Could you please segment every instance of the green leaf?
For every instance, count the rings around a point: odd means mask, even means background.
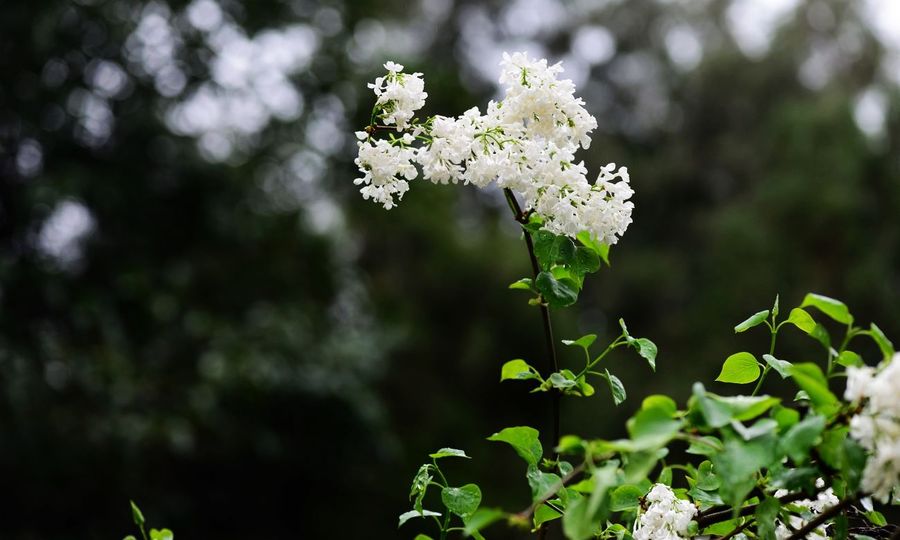
[[[535,530],[545,523],[559,518],[563,515],[545,504],[540,504],[535,510],[533,518],[533,523]]]
[[[830,349],[831,345],[831,341],[830,336],[826,328],[822,325],[817,323],[810,335],[820,343],[826,350]]]
[[[533,280],[530,278],[522,278],[514,282],[509,285],[509,289],[533,291]]]
[[[441,516],[441,513],[427,510],[423,510],[420,512],[416,510],[411,510],[404,513],[399,516],[399,521],[398,528],[408,521],[413,518],[422,517],[437,517]]]
[[[625,400],[627,396],[625,388],[620,379],[610,373],[608,369],[605,369],[605,377],[609,385],[610,389],[615,405],[617,406]]]
[[[526,380],[533,379],[540,380],[541,378],[536,369],[520,358],[505,362],[501,369],[501,381],[508,380]]]
[[[491,524],[503,518],[506,514],[502,511],[498,509],[488,508],[480,508],[471,515],[463,518],[464,524],[464,529],[463,534],[466,536],[476,535],[482,530]]]
[[[758,312],[751,316],[741,323],[734,327],[735,333],[741,333],[764,322],[770,315],[770,310],[764,310]]]
[[[174,535],[171,530],[167,529],[158,530],[156,529],[150,529],[150,540],[174,540]]]
[[[800,308],[793,308],[790,313],[786,322],[792,324],[807,334],[811,334],[816,326],[815,320],[810,316],[808,312]]]
[[[770,496],[766,496],[764,500],[757,505],[755,515],[757,523],[757,535],[760,540],[775,540],[776,519],[781,508],[781,503],[776,499]]]
[[[776,296],[772,309],[771,309],[773,317],[777,317],[779,314],[779,296],[777,293]]]
[[[863,365],[863,361],[859,354],[849,350],[845,350],[840,353],[836,359],[836,362],[841,365],[848,367],[858,367]]]
[[[808,293],[804,299],[800,307],[805,307],[810,306],[815,307],[834,320],[840,323],[849,325],[853,323],[853,318],[845,304],[835,299],[825,296],[812,293]]]
[[[574,374],[572,374],[572,378],[567,377],[561,372],[554,372],[549,376],[547,380],[550,384],[552,386],[561,390],[564,390],[575,386],[578,384],[574,378]]]
[[[129,535],[125,537],[124,536],[123,540],[137,540],[134,535]]]
[[[822,416],[814,415],[806,418],[792,426],[781,438],[780,443],[782,450],[798,465],[804,464],[809,458],[809,451],[816,443],[825,428],[825,418]]]
[[[883,527],[887,525],[887,521],[883,514],[875,510],[865,512],[866,518],[874,525],[878,527]]]
[[[530,465],[537,466],[541,459],[543,454],[543,450],[539,438],[539,433],[536,429],[526,426],[520,426],[516,427],[508,427],[490,436],[487,440],[507,443]]]
[[[845,426],[840,426],[825,431],[822,435],[822,440],[817,447],[818,452],[825,464],[836,470],[843,470],[845,454],[844,441],[847,437],[849,428]]]
[[[708,460],[704,460],[697,469],[697,478],[696,487],[705,491],[714,491],[718,489],[721,483],[717,476],[713,471],[713,464]]]
[[[722,452],[711,457],[714,466],[721,481],[720,494],[725,503],[734,506],[739,506],[755,484],[755,475],[761,468],[769,466],[779,458],[775,453],[776,443],[775,435],[768,435],[747,441],[734,437],[728,439]]]
[[[473,514],[480,504],[482,496],[479,486],[470,483],[460,487],[446,487],[441,490],[441,499],[443,503],[449,511],[461,517],[465,517]]]
[[[646,450],[635,451],[625,455],[624,458],[626,464],[624,468],[624,483],[637,484],[646,481],[651,471],[656,468],[658,462],[668,454],[667,448],[657,446]]]
[[[730,383],[741,384],[746,384],[756,381],[761,374],[759,364],[755,357],[750,352],[739,352],[728,357],[723,364],[721,372],[715,381]]]
[[[414,496],[414,509],[417,511],[422,511],[422,502],[429,484],[434,477],[429,473],[434,466],[430,464],[422,464],[418,470],[412,482],[409,497],[411,500]]]
[[[875,323],[871,323],[868,335],[875,341],[879,348],[884,359],[891,358],[895,353],[894,346],[879,327]]]
[[[463,450],[445,447],[440,449],[436,452],[428,455],[434,459],[439,459],[449,457],[457,457],[471,459]]]
[[[641,409],[647,409],[656,408],[661,410],[670,416],[675,416],[678,411],[676,402],[668,396],[660,394],[654,394],[644,398],[641,404]]]
[[[656,365],[656,358],[658,350],[656,345],[650,340],[646,338],[638,338],[629,342],[629,345],[633,347],[638,351],[639,355],[647,360],[652,370],[655,371]]]
[[[794,364],[789,370],[792,377],[801,390],[805,391],[815,410],[828,416],[835,413],[840,407],[840,403],[836,396],[828,389],[827,379],[818,366],[812,363]]]
[[[764,361],[773,369],[784,379],[790,376],[789,371],[790,368],[793,364],[790,362],[784,360],[780,360],[768,354],[764,354],[763,357]]]
[[[560,476],[554,473],[547,473],[543,472],[536,466],[529,466],[526,476],[526,478],[531,489],[533,501],[537,501],[552,494],[560,488],[562,484]]]
[[[666,445],[678,432],[682,425],[682,421],[673,419],[669,411],[662,407],[642,408],[634,417],[625,423],[633,444],[633,451],[661,448]]]
[[[144,523],[145,523],[145,519],[141,511],[138,507],[134,502],[135,501],[130,501],[132,513],[133,520],[135,524],[139,527],[143,527]]]
[[[585,540],[592,537],[601,523],[605,521],[608,510],[609,499],[608,494],[609,489],[615,484],[616,472],[616,466],[609,465],[602,468],[594,470],[590,480],[593,486],[589,496],[580,498],[570,502],[562,521],[564,535],[570,540]]]
[[[578,295],[578,286],[574,281],[568,278],[558,279],[550,272],[544,271],[538,274],[535,284],[538,290],[551,307],[557,308],[569,306],[576,302]]]
[[[637,509],[640,505],[640,500],[645,494],[645,490],[635,485],[622,485],[613,490],[611,494],[610,510],[614,512],[619,512],[632,509]]]
[[[673,480],[673,471],[671,467],[667,466],[662,468],[659,474],[657,479],[657,483],[661,483],[667,485],[671,485]]]
[[[603,261],[609,267],[609,255],[610,245],[602,244],[593,240],[589,232],[583,231],[577,234],[576,239],[587,248],[595,252]]]
[[[600,256],[597,252],[590,248],[580,246],[575,248],[573,257],[570,266],[573,272],[580,275],[596,272],[600,268],[601,262]]]
[[[729,424],[733,418],[742,422],[754,418],[780,402],[778,398],[767,396],[743,396],[725,397],[706,392],[701,383],[695,383],[693,389],[693,396],[691,400],[691,408],[700,414],[708,427],[719,428]]]
[[[789,428],[798,422],[800,418],[800,413],[796,410],[779,405],[773,408],[772,416],[776,421],[778,423],[779,429],[783,431]]]
[[[576,346],[586,350],[596,341],[597,335],[595,334],[589,334],[582,336],[576,340],[563,340],[561,341],[564,345],[569,346]]]
[[[731,426],[744,440],[748,441],[764,435],[773,433],[777,430],[778,424],[776,420],[768,418],[758,420],[752,427],[746,427],[740,422],[732,419]]]
[[[711,436],[703,436],[690,439],[691,443],[686,451],[688,454],[709,456],[722,450],[723,446],[722,441],[715,437]]]
[[[534,252],[543,270],[549,270],[555,263],[568,264],[574,259],[575,247],[571,239],[566,236],[556,235],[546,230],[542,230],[533,235]]]
[[[423,534],[419,533],[421,534],[417,534],[414,538],[414,540],[433,540],[433,538],[427,535]]]

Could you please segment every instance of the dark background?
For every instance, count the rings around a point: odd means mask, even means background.
[[[761,331],[734,336],[732,326],[781,295],[783,309],[795,306],[809,290],[844,299],[862,324],[875,320],[895,342],[900,341],[900,14],[891,1],[571,2],[561,0],[326,2],[276,0],[200,2],[6,1],[0,7],[0,478],[0,537],[13,539],[116,538],[131,532],[128,498],[137,500],[152,526],[170,526],[180,538],[393,538],[412,476],[427,453],[445,445],[463,448],[475,459],[447,464],[451,483],[481,482],[487,505],[517,510],[528,504],[521,460],[483,438],[507,425],[549,426],[548,403],[513,383],[497,383],[500,363],[520,356],[544,367],[538,312],[505,285],[529,273],[527,255],[499,192],[415,183],[399,207],[387,212],[357,194],[353,131],[365,125],[374,98],[364,87],[390,58],[426,75],[427,114],[457,114],[496,96],[497,61],[505,49],[562,60],[600,126],[590,150],[582,153],[591,171],[611,160],[629,166],[635,194],[634,223],[612,253],[612,266],[588,280],[578,307],[553,314],[559,339],[594,332],[608,340],[623,316],[634,335],[652,338],[661,349],[655,376],[635,354],[617,353],[607,365],[624,380],[630,398],[616,409],[604,389],[591,399],[564,402],[564,432],[615,437],[645,394],[669,392],[683,404],[695,379],[718,391],[735,391],[712,381],[724,356],[742,349],[763,353],[768,339]],[[808,339],[787,328],[778,355],[795,360],[815,360],[822,354]],[[580,362],[576,353],[563,350],[563,362]],[[774,379],[768,390],[789,397]],[[415,535],[410,524],[398,536]]]

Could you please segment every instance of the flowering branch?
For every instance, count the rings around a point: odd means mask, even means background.
[[[856,501],[856,497],[849,497],[833,506],[832,506],[811,520],[804,526],[786,540],[802,540],[806,538],[808,534],[816,530],[817,528],[836,516],[850,506]]]

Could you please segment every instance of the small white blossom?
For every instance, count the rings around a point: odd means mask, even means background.
[[[815,500],[808,499],[792,502],[792,506],[800,507],[805,515],[793,515],[789,517],[790,528],[780,521],[776,521],[776,529],[775,534],[777,540],[786,540],[792,536],[796,530],[803,528],[814,516],[821,513],[840,502],[834,493],[833,489],[830,487],[818,494]],[[817,540],[830,538],[827,534],[825,525],[809,533],[808,538]],[[779,490],[773,495],[777,498],[788,494],[788,490]],[[816,487],[821,489],[825,485],[823,479],[819,477],[816,481]]]
[[[680,540],[688,538],[688,528],[698,509],[688,501],[678,499],[670,488],[663,484],[655,484],[644,500],[650,505],[635,522],[633,536],[634,540]]]
[[[371,198],[389,210],[396,204],[395,197],[400,200],[409,187],[408,180],[414,179],[418,173],[412,162],[416,150],[407,146],[414,141],[412,135],[407,134],[396,144],[383,140],[373,140],[367,137],[365,132],[357,132],[359,153],[355,162],[364,176],[353,181],[355,185],[363,185],[360,191],[365,199]]]
[[[853,366],[846,368],[847,380],[844,398],[851,403],[857,403],[863,400],[867,393],[869,384],[871,384],[874,376],[875,371],[873,367],[866,366],[858,367]]]
[[[398,131],[405,129],[417,110],[424,106],[427,94],[424,90],[424,81],[421,73],[406,74],[402,72],[403,66],[392,62],[387,62],[384,66],[388,71],[387,76],[376,78],[375,82],[368,85],[374,92],[377,97],[376,105],[381,111],[380,115],[385,125],[395,125]]]
[[[876,371],[870,367],[848,368],[848,378],[845,398],[855,403],[860,402],[865,403],[861,412],[853,417],[850,422],[850,435],[860,443],[869,453],[861,484],[863,490],[885,503],[890,499],[892,492],[900,486],[900,354],[896,354]]]

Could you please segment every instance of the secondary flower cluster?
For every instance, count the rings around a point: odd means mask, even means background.
[[[883,502],[888,502],[894,487],[900,484],[900,399],[900,353],[896,355],[878,370],[868,366],[847,368],[848,379],[844,398],[854,403],[865,403],[862,411],[850,420],[850,433],[870,454],[862,477],[862,488]]]
[[[688,501],[678,499],[670,488],[663,484],[655,484],[644,500],[650,504],[647,509],[635,523],[633,536],[634,540],[681,540],[689,537],[688,530],[690,524],[697,512],[697,508]]]
[[[840,502],[830,487],[818,494],[815,500],[806,499],[791,503],[791,505],[802,509],[808,518],[810,519]],[[804,516],[790,515],[789,520],[790,528],[780,521],[776,521],[776,528],[775,532],[776,540],[787,540],[798,530],[807,525],[808,521]],[[825,525],[811,531],[807,537],[812,540],[829,539]],[[773,496],[780,497],[788,494],[788,490],[777,490]],[[824,485],[824,480],[820,478],[816,482],[816,487],[821,489]]]
[[[524,53],[503,56],[500,83],[505,86],[505,97],[499,102],[490,101],[484,113],[474,107],[457,117],[435,116],[419,123],[414,118],[415,112],[424,105],[427,96],[421,74],[404,74],[400,65],[390,62],[384,65],[390,73],[369,85],[377,96],[372,126],[357,133],[359,152],[356,162],[363,176],[355,180],[364,198],[370,198],[390,210],[409,189],[409,182],[418,176],[417,163],[424,179],[441,184],[462,182],[483,188],[492,184],[518,192],[524,198],[525,206],[543,218],[545,230],[574,237],[582,231],[588,231],[596,242],[614,245],[631,222],[632,194],[627,169],[610,164],[602,168],[596,183],[589,183],[584,162],[575,162],[575,151],[590,147],[590,133],[597,125],[596,119],[585,110],[583,100],[574,96],[575,88],[571,80],[557,78],[563,71],[561,64],[549,65],[546,60],[532,60]],[[374,135],[381,129],[387,130],[389,139],[376,139]],[[396,130],[405,132],[400,138],[392,132]]]

